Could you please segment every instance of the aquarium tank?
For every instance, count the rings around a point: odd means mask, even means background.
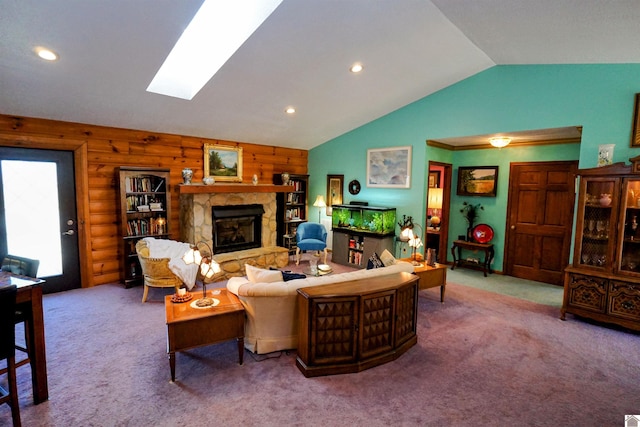
[[[355,231],[380,235],[395,234],[396,208],[378,207],[358,205],[332,205],[332,229]]]

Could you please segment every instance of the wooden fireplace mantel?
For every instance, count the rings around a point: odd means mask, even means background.
[[[212,185],[196,184],[184,185],[186,184],[179,184],[178,187],[179,194],[198,194],[221,193],[267,193],[290,192],[294,192],[294,186],[288,185],[290,186],[269,184],[261,184],[255,185],[251,184],[231,183],[217,183]]]

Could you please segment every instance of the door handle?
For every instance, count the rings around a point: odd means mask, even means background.
[[[75,234],[74,230],[68,230],[64,232],[61,234],[71,236]]]
[[[511,228],[511,230],[515,230],[515,225],[513,225],[509,228]]]

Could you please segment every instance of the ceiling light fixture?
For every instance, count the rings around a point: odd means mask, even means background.
[[[494,137],[489,140],[491,145],[497,148],[501,148],[506,146],[511,142],[511,138],[505,137]]]
[[[54,52],[49,49],[42,47],[37,47],[34,49],[37,55],[42,59],[49,61],[54,61],[58,59],[58,55]]]
[[[171,51],[148,87],[146,91],[188,100],[190,101],[280,4],[283,0],[257,0],[235,1],[206,0],[202,5]]]
[[[285,110],[286,113],[289,114],[294,114],[296,111],[297,110],[293,107],[287,107]]]
[[[352,65],[350,69],[351,72],[354,73],[358,73],[362,71],[363,70],[363,66],[359,63],[355,63],[357,64]]]

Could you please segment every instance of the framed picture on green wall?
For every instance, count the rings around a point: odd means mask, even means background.
[[[633,123],[631,141],[631,147],[640,147],[640,93],[635,95],[635,104],[633,118]]]
[[[390,188],[410,188],[411,168],[411,158],[412,146],[403,146],[401,147],[396,147],[367,150],[367,187]]]
[[[497,188],[498,166],[479,166],[475,167],[458,167],[458,178],[457,195],[466,196],[476,196],[495,197]]]

